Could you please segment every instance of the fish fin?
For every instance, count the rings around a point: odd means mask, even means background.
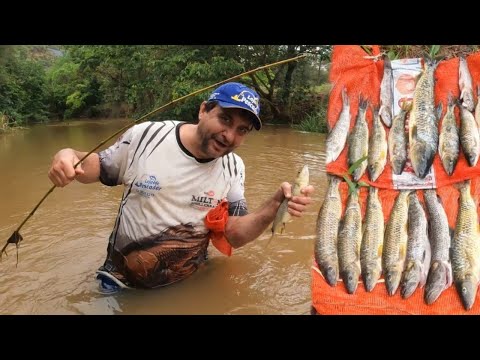
[[[415,139],[416,141],[417,135],[417,126],[415,125],[413,126],[412,127],[412,139]]]
[[[403,101],[401,107],[401,109],[405,111],[405,112],[409,112],[412,108],[413,104],[413,101],[409,100],[411,101]]]
[[[449,227],[450,242],[454,237],[455,231],[454,229]]]
[[[383,251],[383,244],[382,244],[380,245],[379,246],[377,252],[378,257],[382,257]]]
[[[267,241],[267,243],[266,243],[264,248],[266,249],[274,237],[275,233],[272,231],[272,235],[270,237]]]
[[[436,123],[438,124],[439,121],[443,112],[443,104],[441,101],[437,106],[435,110],[436,112]]]
[[[401,244],[400,247],[400,256],[401,258],[405,258],[406,256],[406,244]]]

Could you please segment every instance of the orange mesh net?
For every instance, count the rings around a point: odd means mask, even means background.
[[[225,228],[228,218],[228,201],[224,200],[218,205],[213,209],[208,212],[206,216],[204,221],[206,228],[210,230],[210,238],[213,246],[219,250],[223,255],[231,256],[232,252],[232,247],[228,241],[225,236]]]
[[[394,296],[389,296],[382,279],[371,293],[366,292],[361,281],[354,295],[348,294],[341,280],[336,287],[330,287],[319,272],[317,263],[313,259],[311,287],[312,291],[312,304],[319,314],[480,314],[480,292],[477,292],[477,298],[473,307],[468,311],[464,310],[460,298],[454,285],[442,293],[435,303],[428,305],[423,301],[423,289],[417,289],[413,295],[407,299],[402,299],[398,290]],[[342,109],[341,89],[346,86],[349,96],[352,117],[356,116],[360,94],[367,97],[373,106],[379,106],[380,86],[383,75],[383,62],[364,58],[369,55],[359,46],[343,46],[335,46],[333,50],[330,80],[333,85],[328,107],[327,120],[332,129]],[[450,228],[454,230],[458,209],[459,192],[452,184],[471,178],[471,193],[477,204],[480,197],[480,160],[475,167],[469,167],[461,150],[453,176],[448,176],[442,165],[437,151],[434,161],[437,193],[441,198],[447,215]],[[459,58],[453,58],[439,64],[435,73],[435,104],[443,103],[442,119],[446,112],[448,95],[450,90],[455,97],[459,97],[458,74]],[[391,167],[388,160],[384,171],[377,181],[371,183],[366,172],[360,180],[381,189],[379,196],[383,209],[385,222],[388,220],[398,191],[393,190]],[[480,82],[480,52],[467,56],[467,61],[472,78],[475,98],[477,97],[476,85]],[[328,163],[325,170],[329,173],[341,176],[347,172],[347,145],[336,161]],[[359,198],[363,216],[365,217],[367,189],[362,187]],[[343,207],[345,207],[348,189],[344,181],[340,186]],[[367,110],[367,119],[370,130],[372,127],[372,112]],[[422,191],[417,191],[418,199],[424,204]],[[373,46],[373,55],[379,54],[379,46]],[[458,107],[455,111],[458,125],[460,124]],[[350,130],[355,123],[352,119]]]

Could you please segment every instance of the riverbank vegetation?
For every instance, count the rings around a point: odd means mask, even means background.
[[[328,69],[332,46],[296,45],[245,45],[199,46],[183,45],[131,46],[121,45],[93,46],[89,45],[37,46],[0,46],[0,128],[5,129],[39,122],[60,121],[75,118],[137,118],[177,98],[245,71],[304,53],[309,55],[304,59],[261,71],[239,80],[256,89],[261,96],[262,116],[265,123],[284,124],[299,126],[308,118],[308,131],[320,131],[324,126],[324,116],[328,99]],[[156,115],[156,119],[178,119],[193,121],[197,118],[198,105],[209,93],[205,93],[191,98],[162,113]]]

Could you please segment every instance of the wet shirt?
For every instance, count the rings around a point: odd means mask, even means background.
[[[182,279],[192,273],[205,260],[208,243],[207,230],[204,225],[205,215],[225,198],[231,205],[229,211],[230,215],[243,215],[247,213],[244,197],[244,163],[238,155],[231,153],[220,158],[207,161],[195,158],[182,144],[179,137],[179,129],[183,123],[176,121],[148,122],[130,128],[110,147],[99,153],[100,161],[100,180],[104,185],[113,186],[123,184],[125,188],[109,243],[107,259],[101,270],[109,272],[127,284],[137,287],[153,287],[165,285]]]

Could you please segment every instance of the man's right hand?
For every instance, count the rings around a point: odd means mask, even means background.
[[[76,154],[75,150],[68,148],[61,150],[54,156],[51,167],[48,173],[49,179],[58,187],[63,187],[67,185],[74,180],[77,175],[83,175],[84,171],[82,168],[82,164],[80,164],[74,169],[74,165],[80,160]]]

